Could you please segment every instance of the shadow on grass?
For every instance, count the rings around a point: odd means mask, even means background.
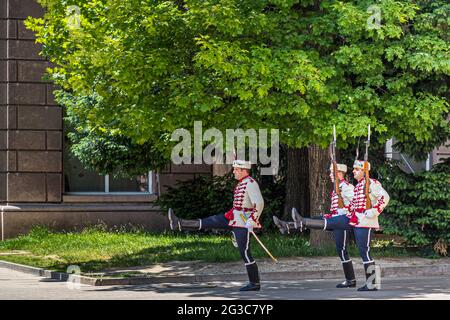
[[[173,261],[198,261],[206,263],[214,263],[237,262],[242,260],[237,248],[232,245],[231,241],[215,245],[199,240],[193,241],[176,243],[170,246],[153,246],[128,254],[122,254],[114,256],[107,260],[71,261],[70,265],[78,265],[83,273],[104,271],[108,269],[140,267],[160,263],[165,263]],[[266,246],[279,258],[298,257],[336,256],[335,248],[331,246],[318,249],[313,249],[308,246],[299,246],[297,242],[293,241],[297,246],[293,248],[279,247],[271,241],[265,241]],[[414,255],[401,248],[374,248],[372,253],[375,258],[382,256],[409,256]],[[269,258],[266,252],[253,240],[251,247],[252,256],[257,260]],[[69,264],[53,264],[48,266],[51,270],[61,271],[65,272]],[[355,245],[350,245],[348,248],[350,257],[359,258],[359,251]],[[267,240],[262,237],[262,241]]]
[[[92,273],[115,268],[126,268],[146,266],[158,263],[163,263],[173,261],[198,261],[214,263],[241,261],[238,249],[234,247],[228,237],[221,235],[217,235],[218,239],[204,238],[199,233],[199,238],[184,234],[174,234],[174,239],[170,244],[158,245],[144,245],[140,248],[136,248],[134,252],[126,253],[112,253],[110,259],[95,259],[83,258],[80,253],[77,257],[73,250],[68,258],[61,255],[64,261],[56,261],[47,256],[39,255],[3,257],[3,260],[30,265],[55,271],[66,272],[68,265],[78,265],[83,273]],[[296,235],[284,236],[268,233],[259,236],[261,240],[276,258],[290,257],[336,256],[334,245],[322,248],[310,248],[306,235]],[[373,248],[372,255],[376,258],[380,256],[414,256],[403,248],[389,247]],[[24,240],[11,241],[5,248],[12,249],[20,248],[20,243],[38,245],[49,236],[49,232],[36,235],[28,237],[28,243]],[[253,238],[251,244],[251,251],[254,259],[268,258],[267,254]],[[350,256],[354,258],[360,257],[356,247],[353,243],[348,248]],[[64,243],[76,242],[80,239],[70,239],[64,239]],[[102,248],[98,245],[91,248],[102,253]],[[55,251],[59,243],[53,246]]]
[[[82,273],[102,271],[108,269],[128,267],[134,267],[150,265],[157,263],[162,263],[170,261],[188,261],[219,262],[237,261],[241,259],[239,253],[231,244],[224,244],[214,247],[204,241],[198,240],[199,241],[179,242],[169,246],[165,245],[148,247],[133,253],[114,255],[111,259],[105,260],[100,259],[87,261],[78,261],[76,260],[70,261],[70,265],[76,265],[80,267]],[[52,270],[65,271],[69,264],[63,263],[52,264],[46,267]]]

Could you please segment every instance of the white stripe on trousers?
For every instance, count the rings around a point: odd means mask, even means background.
[[[249,244],[250,234],[249,230],[247,228],[247,237],[246,248],[244,252],[245,254],[246,260],[247,258],[247,263],[245,263],[245,265],[249,265],[254,263],[255,262],[250,262],[250,260],[247,253]]]
[[[345,261],[344,253],[346,246],[346,230],[344,230],[344,234],[343,249],[341,250],[342,260],[343,261]]]
[[[369,228],[368,233],[367,248],[366,255],[368,262],[371,262],[371,260],[369,256],[370,246],[370,238],[371,228]]]

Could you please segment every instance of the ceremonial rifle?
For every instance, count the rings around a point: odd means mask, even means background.
[[[366,205],[366,209],[368,209],[372,208],[372,204],[369,195],[370,184],[370,180],[368,166],[368,150],[370,143],[370,137],[371,133],[370,128],[370,123],[368,126],[368,137],[365,143],[366,145],[364,159],[364,167],[363,165],[365,180],[365,191]]]
[[[338,196],[338,208],[342,208],[344,207],[344,203],[339,186],[339,182],[337,166],[336,157],[336,129],[334,124],[333,127],[333,141],[330,145],[330,155],[333,169],[334,179],[334,188],[335,192]]]

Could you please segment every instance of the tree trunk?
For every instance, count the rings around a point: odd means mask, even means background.
[[[225,164],[213,164],[212,167],[213,176],[224,176],[231,171],[232,167],[231,165]]]
[[[292,220],[291,215],[291,211],[294,206],[297,209],[301,215],[309,216],[309,185],[308,181],[309,177],[308,170],[309,170],[308,159],[308,148],[297,149],[299,148],[288,148],[287,149],[286,190],[286,195],[283,219]]]
[[[328,151],[315,145],[308,146],[309,172],[309,181],[310,203],[310,207],[311,217],[318,216],[328,212],[330,207],[330,191],[332,186],[327,172],[330,162]],[[325,245],[333,245],[334,241],[333,240],[332,233],[319,230],[311,230],[310,239],[310,243],[312,247],[322,247]]]

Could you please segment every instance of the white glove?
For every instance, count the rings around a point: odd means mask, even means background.
[[[254,228],[256,224],[252,219],[248,219],[245,225],[245,228],[247,228],[249,232],[253,232],[253,228]]]
[[[340,215],[345,215],[346,214],[346,210],[343,208],[338,208],[337,210],[337,214]]]

